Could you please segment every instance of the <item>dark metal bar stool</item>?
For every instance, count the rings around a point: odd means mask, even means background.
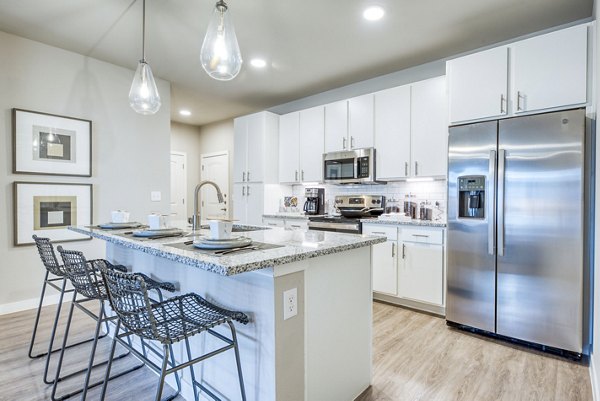
[[[108,322],[117,319],[106,314],[104,302],[107,298],[106,289],[101,277],[100,268],[108,270],[122,271],[127,269],[122,266],[115,266],[102,259],[88,261],[80,251],[65,250],[61,246],[57,247],[64,263],[64,272],[74,288],[73,296],[63,340],[63,346],[61,350],[51,397],[56,400],[57,385],[61,380],[79,373],[86,372],[83,388],[58,398],[62,400],[82,392],[82,400],[85,400],[88,389],[100,385],[102,381],[90,384],[91,373],[93,368],[107,363],[107,361],[94,365],[95,353],[99,337],[101,325],[105,323],[108,328]],[[73,313],[75,306],[96,321],[96,327],[87,368],[63,377],[60,376]],[[162,299],[162,290],[173,292],[176,287],[171,283],[164,283],[150,279],[150,288],[157,291],[160,299]],[[85,303],[94,300],[99,302],[99,312],[96,314],[84,306]],[[145,365],[140,364],[110,378],[115,378],[140,368]],[[130,355],[130,350],[120,355],[116,359]],[[140,277],[149,278],[139,273]],[[79,300],[77,295],[82,296]]]
[[[66,288],[68,282],[64,268],[57,260],[52,243],[49,238],[43,238],[33,235],[34,240],[46,272],[36,316],[29,349],[28,354],[30,358],[37,358],[47,356],[46,360],[43,379],[46,384],[51,384],[55,381],[49,379],[48,375],[50,360],[50,354],[55,353],[62,349],[53,349],[57,328],[60,317],[64,294],[73,292],[75,290]],[[50,337],[47,351],[39,354],[33,355],[33,350],[35,343],[44,297],[48,286],[56,290],[60,293]],[[94,338],[90,338],[79,342],[68,345],[66,348],[74,347],[94,340]],[[120,266],[114,268],[121,268],[122,272],[127,270]],[[101,338],[107,335],[106,332],[99,337]]]
[[[105,268],[101,268],[110,303],[119,318],[111,349],[111,358],[114,354],[117,342],[129,349],[160,375],[155,401],[160,401],[166,376],[189,367],[194,391],[195,400],[199,401],[199,392],[203,391],[216,401],[220,399],[205,386],[196,380],[193,365],[228,350],[234,349],[242,401],[246,399],[237,339],[233,319],[246,325],[249,320],[247,314],[227,310],[219,307],[192,293],[170,298],[163,302],[152,304],[148,296],[148,286],[143,278]],[[132,347],[122,339],[133,334],[143,339],[157,341],[163,345],[162,366],[158,366]],[[192,359],[189,337],[203,332],[209,333],[226,343],[226,346]],[[177,365],[173,363],[171,344],[184,340],[188,360]],[[211,329],[222,324],[228,324],[231,332],[231,339],[224,336]],[[112,357],[108,364],[101,396],[101,401],[105,398],[112,361]],[[127,330],[120,334],[121,324]],[[168,362],[171,354],[171,363]]]

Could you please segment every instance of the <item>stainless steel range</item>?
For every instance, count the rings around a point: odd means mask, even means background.
[[[341,232],[358,234],[362,233],[362,225],[360,220],[371,218],[375,219],[384,212],[386,199],[385,196],[377,195],[349,195],[345,196],[335,196],[335,208],[341,214],[336,216],[309,217],[309,221],[308,226],[310,230],[315,230]]]

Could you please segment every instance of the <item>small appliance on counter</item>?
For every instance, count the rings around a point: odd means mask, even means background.
[[[303,210],[308,215],[323,215],[325,208],[325,197],[323,188],[305,188],[305,197],[306,199]]]
[[[309,230],[331,231],[358,234],[362,233],[362,228],[361,219],[375,219],[384,212],[386,204],[386,197],[379,195],[350,195],[346,196],[335,196],[335,207],[341,216],[310,217],[308,225]]]

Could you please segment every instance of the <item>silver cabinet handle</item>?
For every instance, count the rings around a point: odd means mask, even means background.
[[[295,174],[295,181],[298,181],[298,172],[296,169]]]
[[[267,223],[267,225],[272,226],[277,226],[277,224],[275,223]]]
[[[249,183],[250,179],[250,173],[248,170],[247,175],[247,180]]]
[[[396,257],[395,256],[395,248],[396,244],[394,243],[392,243],[392,258]]]
[[[418,234],[412,234],[412,236],[417,237],[421,237],[428,238],[429,236],[430,235]]]
[[[415,176],[419,175],[418,174],[418,163],[419,162],[415,161]]]
[[[299,225],[290,225],[291,227],[296,228],[301,228],[301,226]]]
[[[353,136],[351,136],[350,145],[351,149],[355,148],[354,147],[354,140]]]
[[[405,162],[405,176],[408,176],[408,162]]]
[[[243,175],[243,180],[241,181],[245,182],[246,180],[246,173],[244,170]]]
[[[384,232],[373,231],[372,234],[377,234],[386,235],[386,233]]]
[[[242,196],[245,196],[246,195],[245,191],[246,187],[244,185],[242,188]]]
[[[304,170],[302,170],[301,173],[301,178],[303,182],[304,180]]]
[[[504,208],[505,186],[505,166],[506,150],[499,150],[498,171],[498,189],[497,200],[498,203],[497,208],[497,242],[498,240],[497,248],[498,256],[504,256]]]
[[[488,254],[495,255],[496,249],[496,243],[494,213],[496,200],[495,197],[495,190],[497,177],[496,164],[497,163],[496,156],[496,151],[492,150],[491,149],[489,157],[488,187],[487,188],[488,193],[487,206],[488,232]]]
[[[402,247],[402,259],[405,259],[405,245],[403,242]]]
[[[520,91],[517,91],[517,111],[521,111],[523,110],[521,106],[520,99],[521,101],[522,96]]]
[[[346,139],[344,136],[343,141],[343,149],[346,149]]]
[[[251,187],[247,186],[247,191],[246,189],[247,196],[250,196],[250,188]]]
[[[504,94],[501,94],[500,99],[500,114],[505,114],[504,103]]]

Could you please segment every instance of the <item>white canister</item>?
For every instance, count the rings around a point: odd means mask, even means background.
[[[210,231],[210,237],[213,239],[230,239],[232,231],[233,224],[231,221],[217,220],[208,220]]]
[[[169,219],[168,221],[169,215],[151,214],[149,215],[148,216],[148,225],[150,230],[154,230],[165,229],[169,227]]]
[[[114,223],[127,223],[129,222],[130,214],[129,212],[122,210],[111,211],[111,222]]]

